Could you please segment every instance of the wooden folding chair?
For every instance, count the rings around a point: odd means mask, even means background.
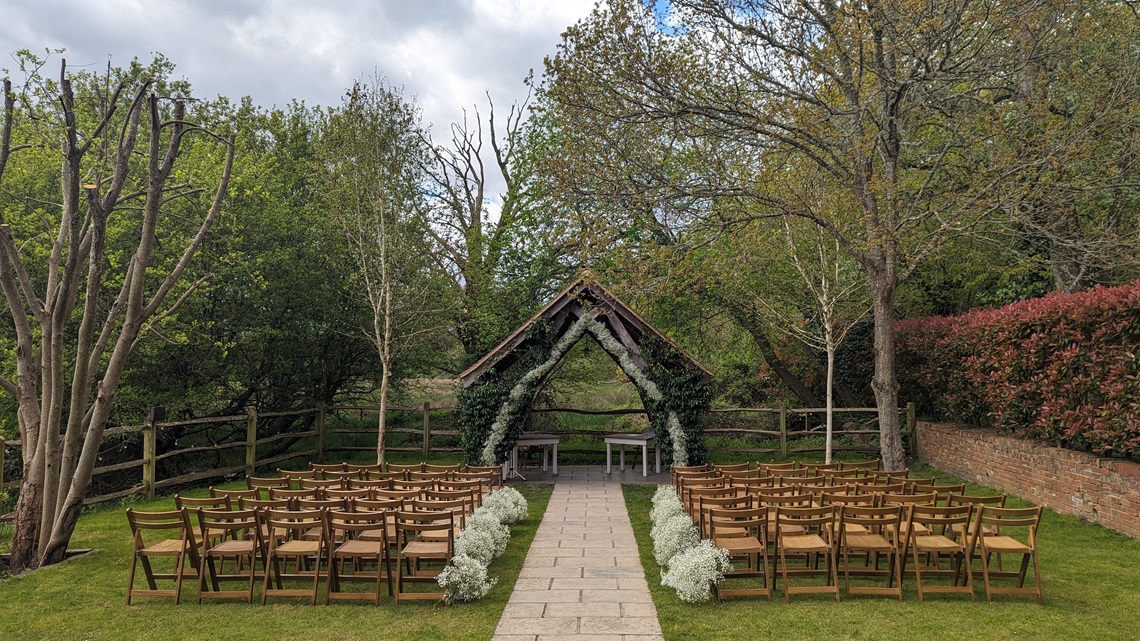
[[[406,480],[407,476],[405,471],[394,471],[390,472],[386,471],[374,471],[370,470],[365,473],[364,479],[369,482],[380,481],[386,481],[390,487],[391,480]],[[352,483],[350,480],[350,487]]]
[[[918,494],[923,494],[934,493],[936,496],[936,504],[941,505],[948,505],[950,496],[954,494],[961,495],[965,489],[965,484],[963,484],[912,483],[908,489],[909,493]]]
[[[712,534],[710,509],[745,509],[754,507],[754,499],[746,493],[735,488],[729,488],[729,491],[722,496],[704,496],[698,497],[698,515],[697,522],[699,535],[703,538],[712,539]],[[726,530],[722,530],[722,536],[730,533]]]
[[[839,469],[837,461],[832,463],[801,463],[801,469],[812,471],[815,475],[819,476],[821,471],[838,471]]]
[[[460,472],[460,464],[451,464],[447,465],[437,464],[433,464],[423,463],[423,472],[447,473],[451,474]]]
[[[339,463],[325,464],[309,462],[310,469],[316,472],[318,479],[323,478],[323,472],[330,471],[341,472],[347,470],[346,463],[342,462]]]
[[[435,481],[409,480],[402,481],[398,480],[392,480],[392,486],[393,490],[415,490],[421,492],[426,490],[435,488]]]
[[[969,504],[975,506],[974,521],[977,521],[978,508],[983,505],[1000,508],[1005,508],[1006,494],[982,496],[978,495],[952,494],[948,497],[947,505],[962,505]],[[957,526],[952,529],[955,538],[966,536],[973,532],[974,522],[967,526]],[[983,526],[983,533],[988,534],[996,533],[990,526]]]
[[[902,557],[904,564],[909,552],[913,557],[914,569],[920,602],[924,601],[926,593],[967,593],[975,601],[970,563],[969,541],[957,542],[945,535],[951,532],[954,525],[965,525],[971,522],[973,505],[943,507],[918,503],[908,506],[909,513],[906,542]],[[923,582],[931,576],[947,576],[951,581],[950,585],[928,585]],[[950,569],[942,569],[942,561],[945,556],[950,564]],[[959,585],[961,574],[965,574],[965,585]],[[921,557],[925,555],[930,560],[930,564],[924,564]],[[925,528],[926,534],[920,533]]]
[[[762,578],[764,587],[731,588],[718,585],[716,591],[718,602],[733,596],[763,596],[770,600],[772,579],[769,567],[768,552],[768,509],[760,507],[725,508],[710,508],[706,511],[710,530],[710,538],[715,546],[729,551],[730,558],[744,558],[747,563],[745,568],[736,568],[724,574],[724,581]]]
[[[348,489],[366,489],[370,490],[375,489],[391,489],[391,479],[375,480],[357,480],[353,479],[348,481]]]
[[[371,498],[371,489],[367,488],[356,488],[354,489],[328,489],[324,491],[325,498],[330,499],[341,499],[362,498],[367,499]]]
[[[765,475],[770,475],[770,472],[775,471],[788,471],[795,470],[799,463],[795,461],[790,461],[778,463],[773,463],[757,461],[755,463],[755,468],[763,471]]]
[[[874,470],[879,470],[881,467],[881,461],[877,459],[876,460],[860,461],[839,461],[839,470],[863,470],[868,472]]]
[[[318,489],[322,490],[331,489],[343,489],[347,486],[343,478],[334,478],[332,479],[299,479],[298,483],[301,490],[311,490]]]
[[[980,557],[987,601],[992,601],[993,594],[1028,594],[1036,596],[1038,603],[1043,602],[1039,562],[1038,561],[1036,539],[1042,511],[1042,507],[1016,508],[1006,508],[992,507],[984,504],[979,506],[969,548]],[[1003,554],[1022,554],[1022,561],[1018,570],[1002,571],[999,561],[998,569],[991,568],[991,555],[997,555],[999,560]],[[1015,587],[992,586],[993,578],[1014,578],[1017,582]],[[1034,587],[1024,587],[1028,566],[1031,560],[1033,564],[1034,574]],[[1010,535],[1010,528],[1026,528],[1025,542]]]
[[[422,497],[422,491],[418,489],[402,490],[397,490],[393,489],[389,490],[372,489],[372,498],[376,500],[383,499],[413,500]]]
[[[345,463],[345,470],[351,472],[359,472],[359,478],[365,479],[369,477],[366,475],[373,473],[384,473],[383,466],[379,464],[357,464]]]
[[[876,507],[870,504],[838,503],[839,520],[838,529],[841,558],[840,567],[844,576],[844,591],[849,596],[855,594],[880,595],[894,595],[902,602],[902,566],[897,545],[888,538],[888,532],[897,531],[902,521],[902,506]],[[887,587],[851,586],[851,574],[859,576],[886,577]],[[853,566],[851,554],[864,555],[864,563],[862,567]],[[879,570],[880,559],[885,556],[887,560],[887,570]]]
[[[835,506],[811,507],[798,507],[776,506],[775,511],[776,546],[786,602],[790,602],[791,594],[833,594],[837,603],[840,599],[835,552],[835,520],[836,510]],[[825,585],[807,585],[791,586],[788,576],[825,576]],[[804,557],[804,567],[789,568],[788,555]],[[818,555],[824,556],[826,567],[822,570],[818,569]],[[801,533],[791,533],[792,528],[800,529]]]
[[[322,569],[328,557],[328,523],[325,511],[317,509],[288,511],[268,510],[259,513],[264,521],[263,528],[274,535],[270,537],[265,562],[266,569],[261,604],[265,605],[269,596],[294,596],[309,597],[311,604],[316,605]],[[311,580],[311,587],[306,589],[288,588],[283,585],[286,580]],[[295,564],[295,572],[288,573],[288,563],[291,559]],[[315,530],[318,534],[316,538],[308,539],[305,535]]]
[[[382,584],[386,582],[389,597],[393,595],[393,586],[391,562],[387,532],[388,511],[352,512],[330,511],[328,515],[330,532],[333,539],[339,541],[332,550],[329,565],[329,578],[326,604],[332,600],[370,600],[376,605],[380,604]],[[367,582],[375,584],[375,591],[369,593],[343,591],[341,582]],[[375,568],[370,570],[364,565],[375,563]]]
[[[354,480],[364,480],[364,472],[353,470],[345,471],[327,470],[322,472],[323,480],[328,481],[339,480],[341,483],[341,487],[348,487],[349,483]]]
[[[198,572],[198,604],[205,598],[244,598],[247,603],[252,603],[257,561],[264,550],[260,537],[260,531],[256,510],[210,510],[199,507],[197,515],[203,545],[202,560]],[[221,590],[220,584],[224,581],[246,581],[248,587],[244,590]],[[226,559],[238,559],[236,573],[225,574],[221,570]],[[208,574],[213,591],[206,592],[206,578]],[[241,570],[248,561],[248,570]],[[221,537],[215,538],[219,532]]]
[[[397,464],[391,463],[387,464],[387,471],[392,472],[409,472],[413,471],[418,472],[422,472],[424,463],[409,464]]]
[[[127,508],[126,515],[132,534],[133,544],[126,599],[127,605],[131,604],[133,596],[172,597],[175,605],[179,604],[182,581],[185,574],[185,563],[188,558],[192,569],[196,574],[200,563],[198,548],[186,510],[154,512],[140,512]],[[168,572],[157,572],[152,565],[152,558],[172,558],[174,568]],[[136,566],[141,563],[148,589],[135,589],[134,584]],[[159,589],[156,582],[160,580],[174,580],[174,589]]]
[[[316,471],[312,470],[290,470],[278,469],[277,472],[278,477],[288,479],[292,482],[292,486],[296,488],[300,486],[295,482],[301,479],[316,479]]]
[[[324,494],[323,490],[319,488],[311,489],[299,489],[295,490],[291,489],[269,488],[268,493],[270,500],[285,500],[289,501],[304,500],[315,500],[323,498]]]
[[[247,489],[243,490],[237,489],[224,489],[211,486],[209,490],[210,497],[229,497],[232,503],[237,501],[242,498],[260,500],[263,496],[260,490],[256,489]]]
[[[451,479],[452,472],[447,471],[441,472],[424,472],[408,471],[408,481],[431,481],[431,482],[446,481]]]
[[[258,490],[263,493],[260,498],[265,498],[268,494],[269,488],[275,488],[287,490],[291,488],[291,480],[286,478],[274,477],[246,477],[247,488],[251,490]]]
[[[400,510],[393,515],[397,537],[396,604],[408,600],[443,600],[443,592],[405,592],[405,583],[435,583],[438,575],[451,559],[454,551],[454,538],[455,528],[454,513],[450,511],[434,512],[404,511]],[[436,533],[441,531],[447,532],[446,540],[425,540],[425,534]],[[426,570],[420,566],[426,562],[437,566]]]
[[[869,471],[869,478],[876,484],[884,484],[888,483],[901,482],[908,477],[909,469],[905,469],[895,471],[873,470]]]
[[[746,462],[742,463],[736,464],[714,464],[710,467],[723,475],[726,472],[745,472],[750,471],[750,464]]]

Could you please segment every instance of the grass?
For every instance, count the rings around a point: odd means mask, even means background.
[[[406,603],[396,607],[389,598],[378,607],[362,602],[312,606],[300,599],[274,599],[265,607],[237,602],[194,603],[195,586],[183,584],[183,604],[175,607],[169,599],[137,598],[132,606],[125,606],[126,580],[130,557],[130,537],[123,506],[108,507],[82,515],[72,542],[72,548],[97,548],[93,554],[0,582],[0,639],[240,639],[244,641],[294,639],[489,639],[494,633],[550,496],[552,486],[518,486],[530,503],[530,518],[512,528],[512,538],[506,552],[492,563],[489,572],[499,583],[479,602],[449,606],[436,603]],[[174,507],[171,497],[131,504],[137,510],[160,510]],[[204,491],[187,491],[187,495],[203,495]],[[255,601],[260,598],[260,588],[255,593]]]
[[[830,595],[795,595],[790,604],[784,603],[782,591],[775,590],[772,602],[757,598],[731,600],[723,604],[687,604],[679,600],[673,590],[660,584],[660,571],[653,557],[648,515],[655,486],[624,485],[626,502],[664,635],[668,641],[708,639],[750,641],[763,638],[848,640],[860,639],[957,638],[1046,640],[1080,638],[1084,641],[1135,638],[1133,619],[1140,606],[1140,541],[1077,518],[1046,510],[1040,527],[1039,546],[1045,601],[1041,606],[1031,597],[995,597],[994,603],[986,603],[980,579],[976,582],[977,604],[962,595],[936,595],[919,604],[912,576],[904,580],[904,603],[888,597],[855,596],[836,604]],[[937,476],[944,482],[962,482],[926,466],[912,466],[912,476]],[[970,484],[970,493],[995,493]],[[1011,498],[1009,506],[1025,505]]]

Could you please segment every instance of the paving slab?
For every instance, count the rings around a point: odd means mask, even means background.
[[[621,489],[621,483],[667,482],[667,475],[640,476],[640,467],[607,475],[602,466],[560,466],[558,476],[528,472],[528,482],[555,483],[554,492],[492,641],[661,641],[663,637],[639,557]]]

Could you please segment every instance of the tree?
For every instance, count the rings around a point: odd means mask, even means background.
[[[547,241],[554,236],[543,232],[542,194],[533,181],[534,154],[541,153],[539,133],[527,125],[529,99],[511,106],[504,123],[497,122],[495,106],[489,95],[486,123],[477,107],[472,118],[451,124],[451,141],[436,146],[424,136],[433,156],[425,168],[432,184],[431,235],[437,263],[447,272],[461,304],[456,332],[470,360],[483,354],[548,297],[555,283],[563,282],[571,270],[559,262],[564,247]],[[494,197],[490,191],[500,181],[504,189]],[[498,205],[493,213],[490,204]]]
[[[188,134],[209,132],[186,121],[183,99],[163,100],[154,92],[155,81],[109,71],[105,80],[86,74],[70,74],[64,60],[58,82],[45,82],[34,72],[21,101],[28,107],[17,111],[10,82],[6,79],[3,134],[0,138],[0,182],[14,159],[12,153],[33,144],[51,145],[62,139],[59,156],[61,197],[56,213],[58,226],[44,270],[18,241],[6,219],[0,222],[0,281],[16,341],[16,379],[0,378],[0,385],[17,399],[24,470],[16,511],[11,563],[14,572],[62,560],[89,486],[99,447],[129,357],[148,328],[186,301],[205,279],[186,285],[181,279],[223,206],[233,159],[233,139],[221,140],[223,170],[210,199],[200,202],[201,191],[179,181],[174,167]],[[170,212],[182,200],[194,200],[201,213],[188,232],[172,222]],[[35,119],[41,140],[12,145],[13,126],[18,118]],[[116,244],[124,242],[123,231],[133,244],[124,262],[112,261],[106,252],[110,235]]]
[[[1020,62],[1011,53],[1016,20],[1033,6],[972,0],[949,2],[836,3],[829,0],[676,0],[666,20],[639,1],[622,0],[600,9],[567,31],[557,55],[548,61],[543,99],[573,133],[555,158],[573,195],[620,205],[632,217],[652,218],[656,228],[723,234],[757,220],[790,216],[808,220],[824,229],[857,261],[869,280],[874,322],[875,369],[872,384],[879,412],[881,455],[888,470],[905,466],[899,423],[893,321],[897,285],[941,242],[993,211],[1005,179],[1020,168],[988,165],[996,105],[1015,82]],[[857,225],[845,226],[821,213],[803,209],[769,188],[792,166],[813,166],[858,205]]]
[[[354,258],[356,285],[371,311],[370,324],[362,331],[376,350],[380,363],[377,463],[383,463],[389,392],[399,367],[408,367],[412,355],[443,333],[450,308],[447,292],[440,289],[441,275],[427,257],[423,166],[428,152],[421,143],[416,110],[397,91],[377,80],[370,84],[358,82],[349,91],[341,108],[332,115],[325,137],[323,156],[327,170],[329,206]]]

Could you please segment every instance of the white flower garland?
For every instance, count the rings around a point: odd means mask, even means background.
[[[484,465],[495,465],[500,462],[496,460],[495,451],[505,436],[508,424],[531,385],[546,376],[585,333],[589,332],[599,343],[605,351],[615,357],[620,368],[651,400],[659,402],[664,398],[659,388],[633,360],[629,350],[611,334],[607,327],[589,314],[583,314],[554,346],[547,360],[525,374],[510,391],[507,401],[501,406],[492,425],[482,455]],[[670,410],[667,417],[666,427],[672,443],[674,465],[683,466],[688,465],[687,450],[687,438],[675,412]]]

